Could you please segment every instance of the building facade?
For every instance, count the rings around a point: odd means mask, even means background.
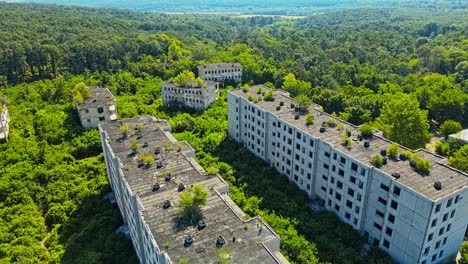
[[[165,81],[161,86],[162,97],[164,106],[169,106],[175,104],[181,104],[193,108],[197,110],[204,110],[208,108],[217,98],[219,90],[218,83],[210,81],[204,81],[202,85],[199,85],[195,80],[190,87],[181,87],[172,81]]]
[[[93,87],[89,87],[89,91],[92,95],[88,98],[84,98],[83,102],[76,102],[77,109],[81,124],[85,129],[92,128],[97,128],[98,124],[100,124],[112,121],[117,120],[117,116],[116,101],[114,97],[108,88]]]
[[[203,80],[208,81],[213,81],[220,82],[231,81],[237,83],[242,82],[242,65],[238,63],[217,63],[215,64],[207,64],[198,66],[198,74]]]
[[[468,225],[468,175],[448,166],[444,158],[422,150],[413,153],[431,161],[431,166],[429,175],[421,175],[414,170],[403,156],[394,158],[387,156],[386,150],[392,143],[377,133],[364,140],[360,134],[359,128],[322,112],[319,105],[311,105],[308,112],[315,122],[307,122],[307,114],[294,105],[294,102],[284,90],[274,90],[274,99],[267,101],[261,100],[256,103],[249,100],[249,94],[240,90],[228,91],[228,133],[232,139],[242,144],[254,154],[267,162],[279,172],[285,175],[325,209],[335,212],[339,218],[367,237],[369,242],[379,247],[400,263],[416,263],[420,264],[439,263],[454,258],[463,240]],[[384,165],[378,168],[370,164],[370,158],[375,155],[380,155],[384,161]],[[399,153],[409,149],[399,146]],[[269,89],[263,86],[265,92]]]
[[[9,125],[10,119],[7,107],[5,102],[0,101],[1,106],[0,109],[0,141],[6,141],[8,140],[9,130]]]
[[[207,174],[195,160],[195,150],[185,142],[177,142],[170,132],[171,128],[167,122],[148,116],[98,125],[110,185],[113,191],[124,222],[128,229],[136,253],[141,263],[155,264],[186,263],[218,263],[219,250],[227,245],[231,253],[229,263],[289,263],[279,252],[280,239],[269,226],[257,217],[246,219],[245,215],[228,196],[229,186],[218,174]],[[207,204],[201,208],[197,225],[185,225],[178,221],[179,197],[184,190],[197,183],[208,191]],[[140,164],[140,155],[151,155],[155,161],[150,164]],[[121,129],[123,125],[135,132],[133,136],[123,135]],[[136,150],[131,151],[130,146],[135,140],[141,147]]]

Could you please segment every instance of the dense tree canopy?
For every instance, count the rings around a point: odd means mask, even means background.
[[[250,216],[259,215],[269,223],[281,237],[281,250],[292,263],[392,263],[375,249],[365,258],[359,254],[364,239],[332,213],[310,211],[308,197],[284,177],[243,148],[226,138],[227,120],[226,89],[222,89],[219,100],[202,114],[183,108],[164,109],[162,105],[160,86],[163,81],[195,70],[201,63],[234,61],[243,64],[243,86],[246,93],[258,96],[249,85],[265,83],[270,87],[283,88],[299,101],[319,103],[325,111],[358,125],[366,123],[365,129],[368,134],[373,131],[371,126],[381,128],[390,139],[412,148],[423,147],[432,133],[436,133],[443,123],[453,120],[466,127],[468,123],[468,54],[466,38],[466,10],[441,11],[384,9],[374,10],[353,10],[313,16],[297,21],[268,18],[245,19],[219,15],[172,15],[58,6],[0,3],[0,93],[8,98],[8,108],[12,117],[9,143],[0,144],[0,263],[136,263],[136,257],[129,241],[114,232],[122,223],[117,208],[101,198],[109,192],[98,132],[94,130],[84,131],[80,128],[73,99],[77,92],[86,97],[84,87],[95,85],[108,87],[116,95],[119,118],[126,118],[149,114],[169,120],[176,138],[188,141],[197,151],[197,159],[208,172],[219,172],[231,185],[231,197]],[[449,164],[467,172],[467,148],[447,139],[439,149],[449,157]]]

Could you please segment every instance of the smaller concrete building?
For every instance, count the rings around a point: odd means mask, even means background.
[[[6,104],[4,101],[0,101],[0,141],[6,141],[8,140],[9,128],[9,122],[10,120],[7,107],[6,108]]]
[[[106,123],[110,121],[117,120],[117,116],[116,101],[114,97],[108,88],[93,87],[89,87],[90,97],[84,98],[83,102],[76,102],[77,109],[81,123],[84,128],[93,128],[98,126],[98,124]]]
[[[214,64],[207,64],[198,66],[198,73],[200,77],[204,80],[209,81],[219,81],[217,82],[233,81],[237,83],[242,81],[242,65],[238,63],[218,63]]]
[[[175,82],[171,81],[167,81],[162,84],[161,88],[163,103],[164,106],[169,106],[173,104],[181,104],[193,108],[197,110],[204,110],[208,108],[217,98],[219,87],[217,82],[205,81],[200,85],[195,81],[193,81],[191,86],[178,86]]]
[[[449,135],[449,138],[452,138],[460,141],[464,143],[464,144],[468,144],[468,129],[464,129],[466,130],[463,130],[454,134]]]

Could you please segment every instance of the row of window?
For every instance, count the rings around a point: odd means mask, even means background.
[[[233,75],[235,76],[230,76],[214,77],[205,77],[206,80],[211,81],[221,81],[233,79],[236,80],[236,79],[240,79],[242,77],[239,75]]]
[[[163,87],[163,91],[169,91],[182,94],[192,94],[201,95],[202,93],[201,91],[197,91],[185,89],[174,88],[170,87]]]
[[[401,190],[402,189],[397,186],[394,186],[392,191],[394,195],[399,196],[400,196]],[[380,186],[381,189],[387,192],[391,191],[390,190],[390,187],[382,183]]]
[[[225,69],[219,70],[207,71],[201,72],[204,74],[216,74],[227,73],[236,72],[240,72],[243,70],[239,68],[234,68],[232,69]]]
[[[100,114],[104,112],[104,108],[102,107],[98,107],[97,110],[98,113]],[[89,113],[89,109],[85,109],[85,113]]]
[[[99,121],[105,121],[106,120],[105,116],[101,116],[100,118],[99,116]],[[87,121],[89,124],[91,121],[91,119],[88,118]]]
[[[172,100],[176,100],[178,102],[189,102],[201,104],[205,103],[203,101],[203,100],[198,99],[186,98],[180,98],[168,95],[165,95],[167,96],[163,96],[167,99]]]
[[[446,208],[450,208],[452,206],[452,202],[454,204],[456,204],[463,198],[459,195],[458,195],[454,198],[456,199],[452,198],[448,199],[446,204]],[[437,213],[441,210],[442,204],[437,204],[435,208],[435,213]]]
[[[448,220],[449,216],[449,213],[448,212],[446,213],[442,216],[442,223]],[[431,227],[435,227],[437,225],[438,219],[439,218],[436,218],[432,220]],[[450,218],[453,218],[455,215],[455,211],[457,210],[453,209],[450,213]]]

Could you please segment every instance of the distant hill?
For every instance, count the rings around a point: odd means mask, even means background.
[[[461,0],[257,0],[253,1],[249,0],[174,0],[170,1],[164,0],[140,0],[136,1],[128,0],[26,0],[28,1],[19,0],[18,2],[50,3],[59,4],[96,7],[113,8],[122,8],[140,11],[169,12],[229,12],[247,14],[291,15],[309,15],[318,12],[334,11],[338,9],[345,9],[369,7],[395,7],[440,9],[453,8],[468,8],[468,2]]]

